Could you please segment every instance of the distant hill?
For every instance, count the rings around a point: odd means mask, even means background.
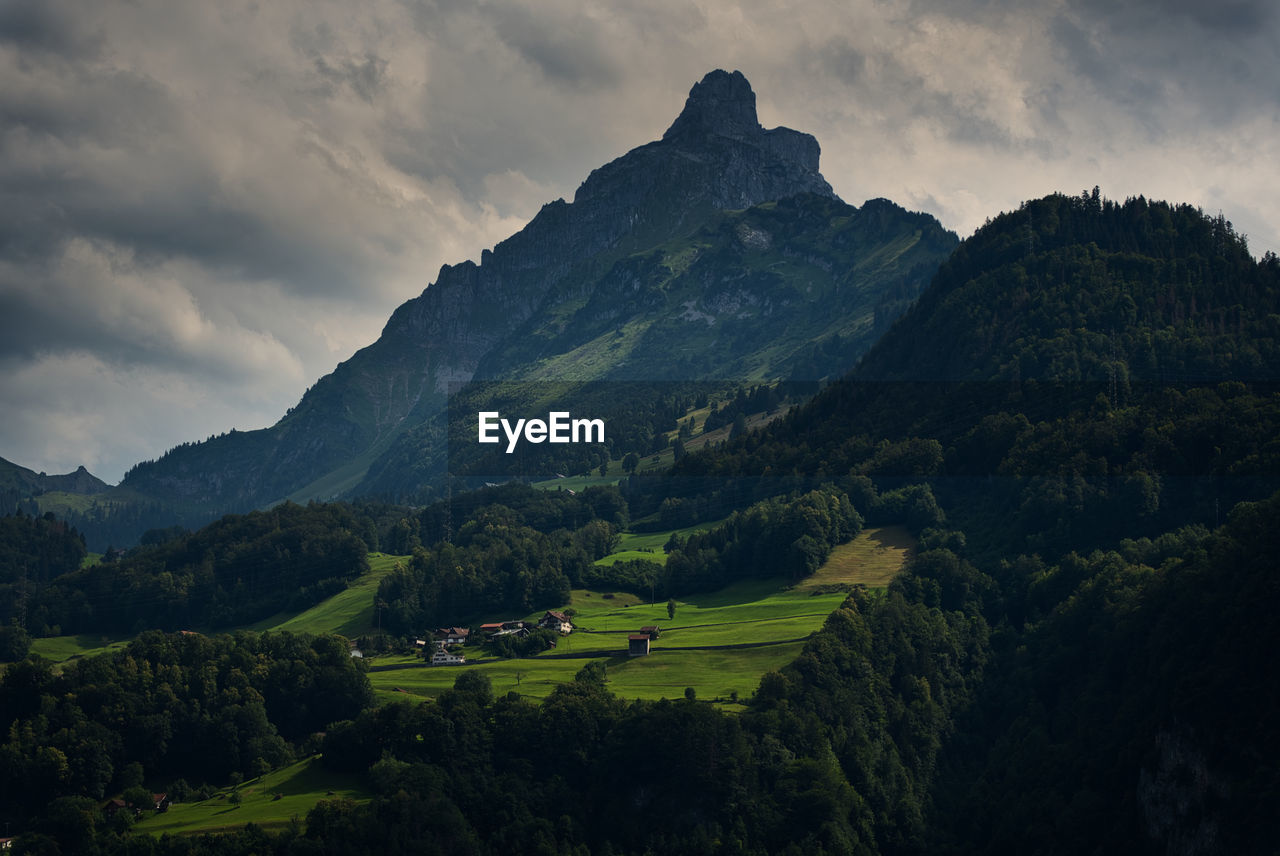
[[[111,486],[89,473],[85,467],[81,466],[71,473],[50,476],[42,472],[38,473],[0,457],[0,489],[5,495],[20,494],[24,497],[50,492],[61,491],[89,495],[103,493],[110,490]]]

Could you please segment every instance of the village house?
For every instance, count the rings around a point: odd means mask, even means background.
[[[437,648],[432,654],[430,661],[431,666],[450,665],[464,665],[466,661],[465,657],[462,653],[449,651],[445,646],[445,642],[437,642]]]
[[[565,613],[557,611],[547,611],[537,624],[541,628],[552,629],[562,635],[568,635],[572,633],[573,627],[572,623]]]
[[[0,839],[0,850],[11,850],[16,839],[15,837],[5,837]]]
[[[456,626],[437,629],[434,634],[437,640],[443,641],[446,645],[461,645],[466,644],[470,635],[470,629]]]
[[[628,651],[629,656],[633,657],[640,656],[647,656],[650,652],[650,636],[642,633],[637,633],[628,635],[628,640],[629,644]]]

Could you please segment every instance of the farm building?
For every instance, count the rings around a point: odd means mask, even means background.
[[[628,651],[629,656],[633,657],[640,656],[647,656],[650,652],[650,638],[646,633],[629,634],[628,640],[629,644]]]
[[[516,635],[523,636],[528,634],[528,629],[524,620],[508,620],[507,621],[482,624],[480,628],[481,633],[489,637],[493,637],[509,635]]]
[[[568,635],[572,632],[573,626],[569,618],[563,612],[555,611],[547,611],[537,624],[540,627],[554,630],[562,635]]]
[[[651,625],[642,627],[639,632],[648,636],[652,640],[659,639],[660,631],[658,626]]]

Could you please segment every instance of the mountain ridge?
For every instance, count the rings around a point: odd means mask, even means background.
[[[39,473],[0,457],[0,490],[6,491],[45,492],[60,491],[90,495],[108,492],[112,487],[92,474],[82,465],[70,473],[50,475]]]
[[[587,299],[601,277],[623,258],[691,234],[720,211],[743,209],[799,194],[838,199],[818,169],[821,148],[812,136],[785,128],[763,129],[756,118],[754,94],[742,73],[715,70],[694,85],[680,114],[660,139],[641,146],[590,172],[570,201],[551,201],[521,230],[481,254],[480,260],[442,266],[435,282],[393,312],[379,337],[318,381],[277,424],[257,431],[234,432],[201,444],[185,444],[128,471],[121,484],[181,509],[230,511],[256,507],[283,499],[328,498],[356,490],[371,465],[407,431],[442,411],[450,386],[481,377],[502,377],[515,368],[508,360],[520,351],[513,344],[526,326]]]

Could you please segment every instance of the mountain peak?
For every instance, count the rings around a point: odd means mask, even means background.
[[[696,135],[715,135],[739,138],[756,135],[763,132],[757,118],[755,94],[745,76],[739,71],[728,72],[717,69],[709,73],[691,89],[683,110],[663,136],[663,140]]]

